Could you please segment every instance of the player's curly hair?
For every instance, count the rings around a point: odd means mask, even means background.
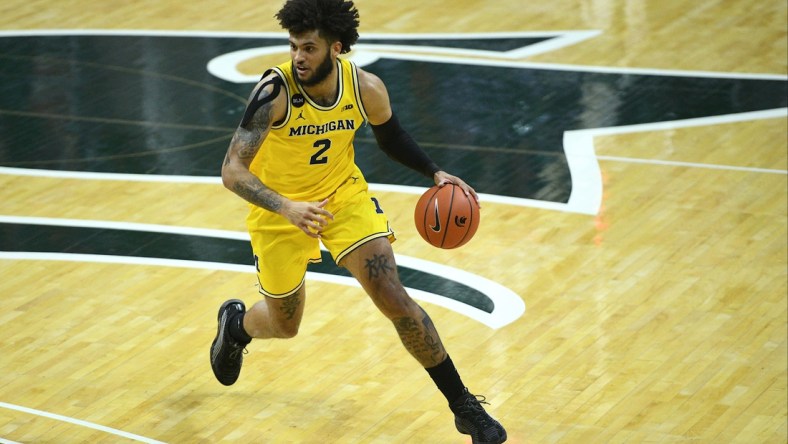
[[[294,34],[300,34],[308,31],[317,30],[320,36],[330,42],[339,41],[342,46],[341,53],[348,53],[351,47],[358,39],[359,14],[352,1],[346,0],[288,0],[275,16],[283,28]]]

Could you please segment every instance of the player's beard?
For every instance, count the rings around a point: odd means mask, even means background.
[[[315,68],[312,76],[305,79],[299,79],[300,83],[304,86],[313,86],[318,84],[325,80],[331,73],[333,68],[333,63],[332,59],[330,55],[330,47],[323,61]]]

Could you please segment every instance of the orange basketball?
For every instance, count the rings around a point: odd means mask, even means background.
[[[480,217],[479,208],[474,198],[470,196],[466,196],[459,186],[452,184],[447,184],[442,187],[434,186],[429,189],[421,196],[416,205],[415,214],[415,224],[420,235],[433,246],[445,249],[451,249],[459,247],[468,242],[474,235],[479,225]]]

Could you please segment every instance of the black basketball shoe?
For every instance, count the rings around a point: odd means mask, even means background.
[[[472,439],[472,444],[499,444],[505,442],[507,438],[506,432],[499,422],[492,418],[484,409],[481,404],[488,404],[483,396],[478,397],[470,393],[466,388],[465,393],[452,403],[450,407],[455,416],[455,426],[460,433],[470,435]]]
[[[218,328],[217,335],[211,346],[210,353],[210,361],[213,372],[218,381],[224,385],[229,386],[235,383],[239,376],[242,364],[245,344],[238,343],[230,336],[228,323],[234,314],[245,312],[245,306],[243,302],[236,299],[232,299],[223,303],[218,312]]]

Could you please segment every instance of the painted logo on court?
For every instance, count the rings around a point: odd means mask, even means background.
[[[602,203],[602,179],[593,139],[601,136],[788,116],[788,83],[785,75],[690,72],[528,63],[525,58],[596,37],[597,31],[457,35],[363,35],[349,58],[364,69],[384,78],[397,113],[410,134],[441,165],[453,165],[454,172],[476,188],[483,201],[595,215]],[[0,32],[0,60],[13,83],[0,98],[0,125],[6,132],[5,171],[91,180],[134,180],[220,183],[217,167],[243,114],[251,86],[269,66],[260,66],[259,72],[242,72],[238,67],[265,55],[288,58],[287,37],[281,33],[233,35],[93,31],[82,36],[76,31],[32,33]],[[402,279],[413,297],[445,306],[495,328],[514,322],[525,310],[521,297],[506,288],[467,272],[427,261],[398,256]],[[63,225],[83,222],[48,220],[22,217],[1,222],[20,232],[3,240],[21,255],[64,255],[81,260],[109,255],[100,246],[82,256],[57,242],[67,239]],[[392,190],[419,195],[426,189],[394,167],[378,148],[368,125],[357,130],[356,157],[367,163],[364,172],[372,190]],[[178,259],[215,268],[249,259],[209,255],[239,249],[233,248],[193,249],[199,256]],[[352,283],[339,269],[322,268],[310,273],[310,279]],[[66,119],[70,131],[67,141],[58,132],[30,130],[59,118]],[[138,232],[160,232],[161,226],[132,225],[126,241],[129,247],[141,245]],[[67,89],[72,93],[44,102],[29,91]],[[33,232],[48,236],[52,243],[20,244]],[[126,260],[166,261],[170,258],[137,257],[139,249],[130,248]],[[135,62],[155,56],[157,72],[141,69]],[[78,79],[62,68],[64,60],[81,74]],[[221,234],[210,234],[211,242],[226,243]],[[144,107],[116,106],[120,103],[145,103]],[[479,79],[484,88],[468,84],[469,79]],[[38,147],[40,155],[30,157],[30,146]],[[176,226],[176,237],[191,229]],[[90,221],[95,229],[106,222]],[[89,102],[71,97],[92,97]],[[643,161],[618,157],[617,161]],[[303,105],[303,95],[293,106]]]

